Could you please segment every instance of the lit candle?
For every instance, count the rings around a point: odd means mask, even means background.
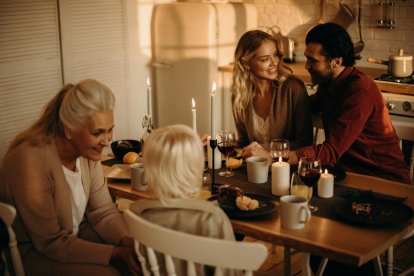
[[[321,174],[320,178],[318,182],[318,196],[324,198],[329,198],[333,196],[334,184],[334,177],[332,174],[328,173],[328,171],[329,170],[325,169],[325,172]]]
[[[216,82],[213,82],[212,88],[211,99],[211,140],[216,140],[216,134],[215,117],[215,96],[216,86]]]
[[[151,117],[152,115],[152,109],[151,94],[151,90],[150,79],[151,78],[147,77],[147,106],[148,116]]]
[[[279,156],[279,158],[278,162],[274,162],[271,169],[272,175],[272,180],[271,191],[273,195],[280,196],[287,195],[289,194],[290,176],[290,166],[287,162],[283,162],[281,156]]]
[[[196,119],[196,114],[195,101],[193,97],[192,99],[192,127],[195,132],[197,132]]]

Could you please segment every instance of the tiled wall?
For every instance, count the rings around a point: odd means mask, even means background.
[[[403,48],[407,54],[414,55],[414,0],[394,0],[395,6],[394,14],[395,20],[395,30],[376,28],[377,20],[380,17],[378,9],[380,0],[362,0],[362,35],[365,45],[359,65],[371,67],[385,68],[385,65],[375,65],[366,61],[368,57],[376,57],[384,60],[388,60],[391,54],[396,54],[399,48]],[[270,26],[277,25],[281,30],[282,34],[294,39],[297,43],[295,52],[298,60],[303,60],[304,40],[306,33],[311,27],[317,23],[320,18],[320,7],[321,0],[245,0],[245,2],[254,3],[257,7],[259,15],[259,26]],[[349,6],[354,11],[355,19],[348,28],[348,30],[354,42],[359,41],[359,37],[357,20],[358,10],[358,0],[324,0],[323,19],[326,22],[333,20],[338,11],[340,2]]]

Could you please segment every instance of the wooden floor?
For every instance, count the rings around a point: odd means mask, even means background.
[[[267,259],[262,266],[259,271],[255,272],[254,276],[263,276],[284,275],[284,270],[283,253],[284,249],[280,246],[276,246],[276,250],[273,250],[272,245],[261,241],[247,237],[243,240],[251,242],[259,242],[264,244],[268,248],[269,254]],[[403,240],[398,243],[394,248],[394,271],[393,275],[399,275],[402,271],[414,266],[414,235],[408,239]],[[301,254],[296,254],[293,251],[291,261],[291,275],[297,276],[302,275],[301,270]],[[414,272],[406,276],[414,276]]]

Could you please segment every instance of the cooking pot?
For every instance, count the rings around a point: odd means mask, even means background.
[[[264,31],[269,33],[276,38],[279,42],[279,49],[283,55],[283,60],[288,63],[294,63],[295,61],[295,56],[294,52],[295,42],[291,39],[286,36],[282,35],[279,27],[275,25],[268,27],[264,27]]]
[[[380,59],[369,57],[367,60],[368,62],[381,64],[389,66],[388,67],[388,74],[392,75],[395,77],[399,78],[408,77],[412,75],[413,69],[412,64],[413,56],[408,55],[404,55],[404,53],[403,49],[399,49],[399,53],[396,55],[390,55],[389,60],[390,61],[385,61]]]

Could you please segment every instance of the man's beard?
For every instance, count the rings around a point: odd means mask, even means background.
[[[333,80],[333,72],[331,69],[324,74],[316,73],[312,72],[310,73],[312,82],[315,84],[322,85],[329,83]]]

